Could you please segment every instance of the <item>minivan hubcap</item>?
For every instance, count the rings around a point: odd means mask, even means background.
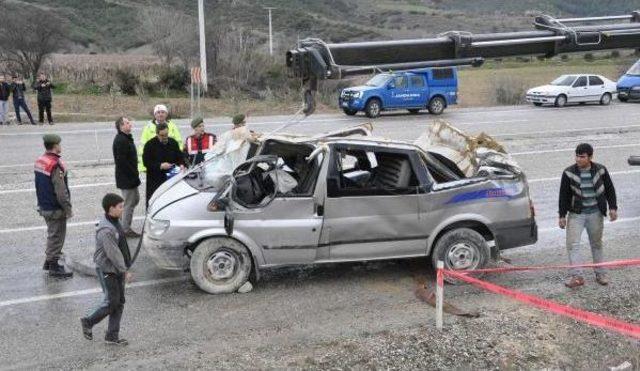
[[[227,279],[233,276],[236,269],[237,264],[237,260],[235,255],[227,251],[216,251],[207,262],[207,267],[212,278],[218,280]]]
[[[458,243],[452,247],[449,251],[448,256],[448,260],[450,264],[451,268],[458,270],[473,269],[477,267],[479,263],[479,256],[476,251],[476,249],[468,244],[464,243]]]
[[[371,104],[370,113],[375,116],[376,115],[379,113],[379,105],[375,102]]]

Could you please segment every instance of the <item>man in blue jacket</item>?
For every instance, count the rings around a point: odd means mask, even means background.
[[[94,255],[94,261],[96,265],[96,272],[106,297],[89,316],[81,318],[81,324],[84,337],[89,340],[93,340],[92,328],[105,318],[110,317],[105,337],[105,342],[110,345],[128,345],[127,341],[119,336],[120,324],[125,302],[125,282],[131,282],[132,276],[129,271],[132,261],[124,230],[118,221],[124,210],[124,199],[117,194],[109,193],[103,197],[102,204],[105,213],[98,223],[96,230],[96,249]]]

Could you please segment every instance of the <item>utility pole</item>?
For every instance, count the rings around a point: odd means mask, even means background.
[[[199,36],[200,56],[201,78],[201,83],[205,93],[208,85],[207,80],[206,51],[205,42],[205,34],[204,13],[204,9],[203,0],[198,0],[199,26]]]
[[[268,10],[269,28],[269,53],[271,57],[273,54],[273,45],[272,26],[272,10],[277,8],[271,7],[266,7],[264,8]]]

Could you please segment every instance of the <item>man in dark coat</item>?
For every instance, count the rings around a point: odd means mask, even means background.
[[[20,126],[22,124],[20,112],[21,107],[25,111],[32,125],[37,125],[34,121],[31,113],[27,104],[25,93],[26,91],[26,87],[22,78],[18,76],[12,76],[11,92],[12,90],[13,103],[17,121]]]
[[[7,113],[8,115],[8,107],[7,103],[10,93],[10,86],[5,80],[5,76],[2,74],[0,74],[0,125],[4,125],[6,118]],[[8,124],[8,119],[7,122]]]
[[[176,140],[169,137],[169,130],[167,124],[156,124],[156,136],[146,143],[143,150],[143,163],[147,171],[146,196],[146,206],[148,207],[150,199],[155,191],[170,177],[175,174],[178,167],[180,171],[184,170],[184,157]]]
[[[33,85],[33,89],[37,91],[37,99],[39,115],[39,123],[42,124],[44,123],[44,114],[46,110],[46,113],[48,122],[51,126],[54,124],[51,113],[52,95],[53,84],[47,79],[45,74],[42,72],[38,74],[37,82],[36,80]]]
[[[115,175],[117,188],[120,189],[124,202],[124,209],[121,220],[121,223],[126,237],[136,238],[141,236],[130,228],[135,207],[139,204],[140,198],[138,187],[141,183],[139,178],[137,150],[131,133],[133,125],[132,121],[126,117],[121,117],[116,120],[115,124],[117,132],[113,142],[112,148],[115,164]]]

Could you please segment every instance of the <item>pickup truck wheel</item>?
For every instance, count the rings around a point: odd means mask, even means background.
[[[204,291],[213,294],[232,293],[238,290],[248,279],[251,271],[252,261],[249,253],[245,246],[233,239],[224,237],[217,237],[203,240],[195,249],[191,257],[190,266],[190,272],[193,279],[197,286]]]
[[[412,114],[418,114],[420,110],[421,109],[408,109],[408,111]]]
[[[381,108],[381,104],[380,100],[376,98],[371,98],[367,103],[365,107],[365,113],[367,117],[371,118],[375,118],[379,116],[380,114]]]
[[[488,244],[481,234],[469,228],[458,228],[447,232],[438,240],[431,254],[433,267],[436,268],[439,260],[443,261],[445,269],[456,270],[469,270],[483,268],[490,258]],[[445,279],[451,283],[458,283],[453,279]]]
[[[600,105],[609,105],[611,102],[612,98],[610,93],[605,93],[601,96],[600,101]]]
[[[430,101],[428,105],[428,110],[431,114],[438,115],[442,114],[445,108],[446,104],[443,98],[441,97],[435,97],[430,100]]]
[[[554,104],[557,107],[563,107],[565,106],[567,101],[567,97],[563,94],[556,96],[556,98]]]
[[[351,116],[353,116],[357,114],[357,110],[353,109],[344,108],[343,111],[346,115]]]

